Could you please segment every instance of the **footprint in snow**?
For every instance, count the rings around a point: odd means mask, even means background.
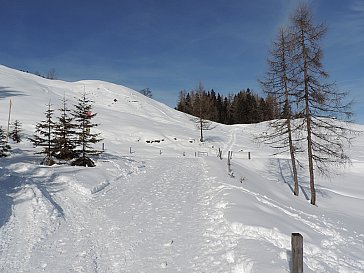
[[[165,247],[167,247],[171,246],[174,242],[172,239],[170,242],[164,244]]]

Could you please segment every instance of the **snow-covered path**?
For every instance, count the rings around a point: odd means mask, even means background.
[[[22,234],[17,234],[17,239],[23,238],[26,246],[15,251],[17,241],[1,242],[6,245],[2,254],[8,261],[1,260],[0,264],[17,272],[158,272],[162,269],[166,272],[219,272],[228,270],[230,258],[226,254],[226,247],[214,231],[222,224],[222,207],[213,204],[214,196],[218,190],[215,179],[208,174],[206,160],[199,158],[165,158],[161,157],[148,160],[139,167],[139,171],[133,174],[119,175],[102,190],[92,194],[80,189],[77,185],[80,174],[70,174],[57,177],[63,188],[52,196],[65,214],[47,225],[53,229],[49,231],[45,225],[41,234],[29,222],[40,222],[44,219],[49,219],[49,215],[39,213],[32,219],[28,219],[35,213],[27,212],[27,217],[18,218],[16,213],[10,231],[21,230]],[[32,198],[40,199],[41,195],[30,194],[34,189],[28,189],[22,193],[32,202]],[[114,161],[113,165],[122,170],[120,162]],[[23,203],[13,206],[17,211]],[[215,252],[221,252],[222,259],[215,259],[220,256]],[[43,208],[33,207],[35,212]],[[26,242],[32,237],[32,245]],[[59,227],[55,230],[56,222],[59,222]]]

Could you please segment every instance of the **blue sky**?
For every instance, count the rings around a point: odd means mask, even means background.
[[[257,79],[262,78],[266,69],[266,60],[269,48],[280,26],[286,22],[299,1],[287,0],[104,0],[0,0],[1,7],[0,26],[0,63],[10,67],[46,74],[50,69],[54,68],[59,79],[71,81],[86,79],[99,79],[124,85],[137,90],[148,87],[152,90],[154,98],[172,107],[176,105],[178,93],[181,89],[190,90],[202,82],[206,89],[212,89],[223,94],[249,88],[260,94]],[[364,124],[364,42],[364,0],[315,0],[310,2],[316,23],[325,22],[328,27],[328,33],[322,42],[325,68],[341,90],[349,91],[354,101],[355,122]]]

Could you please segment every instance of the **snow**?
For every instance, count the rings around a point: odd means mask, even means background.
[[[206,143],[198,143],[199,133],[189,117],[123,86],[97,81],[66,82],[46,79],[0,66],[0,106],[1,126],[6,127],[10,98],[12,102],[12,120],[18,119],[23,125],[25,137],[33,135],[35,123],[41,120],[47,104],[50,100],[56,108],[60,106],[60,99],[65,95],[72,105],[85,90],[94,101],[95,122],[100,123],[96,129],[104,139],[105,153],[96,158],[96,168],[89,168],[61,165],[49,167],[39,165],[41,160],[28,141],[12,144],[12,156],[0,159],[0,272],[225,272],[240,273],[263,272],[291,272],[291,233],[300,232],[304,239],[304,272],[364,272],[364,137],[359,135],[350,150],[352,165],[339,169],[329,178],[317,177],[317,207],[309,204],[309,184],[306,168],[299,168],[300,194],[297,198],[292,193],[293,183],[287,155],[274,156],[270,148],[256,143],[253,137],[266,129],[265,124],[227,126],[218,124],[216,128],[206,132]],[[227,153],[233,150],[232,167],[234,177],[228,175]],[[223,152],[223,160],[216,157],[219,147]],[[353,125],[355,129],[363,131],[363,126]]]

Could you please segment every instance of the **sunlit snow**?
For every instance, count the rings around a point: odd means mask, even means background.
[[[12,150],[11,156],[0,159],[0,272],[131,272],[226,272],[239,273],[262,272],[291,272],[291,233],[300,232],[304,239],[304,272],[364,272],[364,136],[359,135],[350,150],[352,164],[344,169],[340,169],[328,179],[317,176],[317,206],[310,205],[307,171],[304,167],[299,169],[300,195],[296,198],[292,192],[293,183],[287,155],[272,156],[274,150],[256,143],[253,137],[267,128],[265,123],[249,125],[217,125],[215,129],[205,132],[206,143],[199,143],[199,133],[190,117],[125,87],[101,81],[82,81],[72,83],[46,79],[0,66],[0,107],[1,125],[6,128],[10,98],[12,102],[11,121],[18,120],[23,124],[23,142],[18,144],[11,142]],[[84,91],[94,102],[95,122],[101,124],[94,129],[105,139],[96,148],[105,147],[105,153],[95,158],[96,168],[88,168],[57,165],[50,167],[39,165],[41,158],[26,139],[34,133],[35,124],[43,119],[47,103],[51,102],[58,109],[61,105],[61,100],[65,95],[71,108]],[[233,151],[232,166],[233,175],[228,175],[227,151]],[[219,147],[223,152],[223,160],[216,157]],[[363,131],[364,126],[354,125],[355,129]]]

